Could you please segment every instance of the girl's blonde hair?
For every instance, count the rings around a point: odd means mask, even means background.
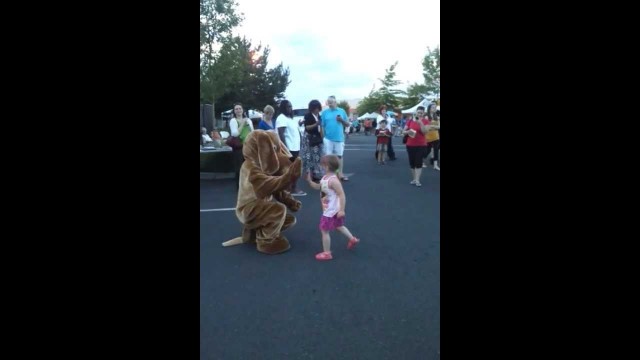
[[[275,110],[274,109],[271,105],[267,105],[263,110],[264,113],[267,113],[274,114]]]
[[[339,158],[335,155],[326,155],[321,158],[321,163],[322,165],[326,165],[328,167],[329,171],[334,172],[338,170],[340,165],[339,160]]]

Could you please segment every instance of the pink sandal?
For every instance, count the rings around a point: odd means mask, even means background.
[[[331,252],[323,252],[319,253],[315,256],[317,260],[323,261],[326,260],[330,260],[332,259],[332,255]]]
[[[350,239],[347,245],[347,249],[349,249],[349,250],[355,247],[360,241],[360,240],[354,237],[351,239]]]

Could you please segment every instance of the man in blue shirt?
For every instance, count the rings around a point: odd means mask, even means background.
[[[344,136],[344,128],[349,125],[347,115],[344,109],[337,107],[337,102],[335,96],[329,96],[327,102],[328,108],[322,111],[321,116],[321,125],[324,136],[324,148],[325,154],[329,155],[330,154],[337,155],[340,160],[340,167],[338,171],[338,175],[342,181],[348,181],[349,179],[343,176],[344,172],[343,166]]]

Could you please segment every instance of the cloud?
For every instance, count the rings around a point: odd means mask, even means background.
[[[411,0],[395,0],[391,3],[335,0],[305,1],[293,0],[239,0],[239,10],[244,13],[245,19],[235,33],[246,36],[254,45],[260,43],[271,48],[269,59],[270,68],[281,62],[292,71],[290,77],[291,82],[285,94],[296,108],[306,107],[311,98],[323,101],[329,95],[334,95],[339,99],[361,98],[367,95],[374,84],[378,87],[386,69],[397,60],[396,79],[402,81],[402,90],[410,83],[422,81],[422,60],[429,47],[434,48],[440,44],[439,28],[440,0],[425,0],[415,3]]]

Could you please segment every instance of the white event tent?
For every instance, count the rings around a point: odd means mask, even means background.
[[[429,104],[437,99],[435,96],[427,96],[421,101],[413,107],[405,110],[402,110],[402,114],[414,114],[419,106],[423,106],[426,110],[428,108]],[[439,110],[440,107],[438,105],[437,109]]]

